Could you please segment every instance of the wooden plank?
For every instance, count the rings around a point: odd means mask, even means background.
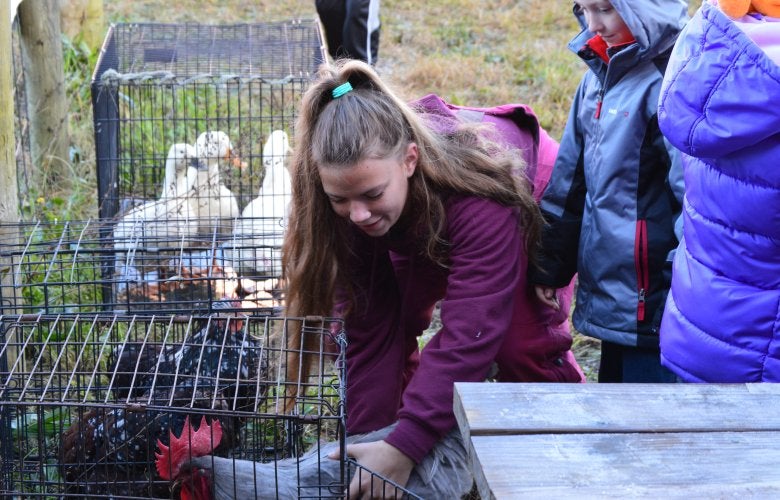
[[[671,432],[771,430],[780,430],[780,412],[768,411],[780,402],[780,384],[563,384],[455,383],[454,409],[459,426],[465,437],[498,434],[596,432]]]
[[[477,436],[472,439],[471,447],[478,461],[475,465],[477,483],[482,499],[548,498],[742,498],[780,498],[780,432],[718,432],[714,433],[608,434],[543,434],[504,436]]]

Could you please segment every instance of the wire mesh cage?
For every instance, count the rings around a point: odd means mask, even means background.
[[[7,314],[85,314],[93,312],[179,314],[203,314],[212,311],[216,303],[229,304],[233,310],[252,315],[280,315],[283,307],[284,295],[279,279],[269,275],[239,275],[225,256],[216,239],[207,237],[185,244],[178,240],[148,240],[133,247],[121,246],[114,236],[115,226],[111,221],[64,221],[60,222],[36,222],[0,225],[0,258],[6,265],[7,278],[0,283],[0,312]]]
[[[363,466],[352,458],[348,458],[346,462],[350,465],[347,469],[347,484],[355,477],[362,482],[364,475],[372,479],[368,491],[360,493],[368,498],[394,499],[415,500],[424,500],[422,497],[379,474]]]
[[[196,238],[214,238],[224,247],[237,268],[246,267],[248,272],[279,273],[278,249],[286,222],[286,209],[290,196],[289,161],[290,139],[300,98],[319,65],[326,59],[318,20],[294,20],[290,21],[234,25],[117,24],[110,27],[93,76],[92,90],[100,219],[117,219],[115,235],[126,246],[178,239],[187,245]]]
[[[340,457],[352,436],[345,436],[345,332],[336,318],[281,318],[284,296],[280,279],[280,252],[290,195],[289,160],[293,124],[301,95],[325,54],[317,20],[285,22],[227,26],[140,24],[113,25],[108,32],[92,81],[100,218],[87,221],[41,221],[0,225],[0,259],[3,263],[0,299],[0,496],[15,498],[171,498],[205,485],[211,498],[338,498],[355,475],[377,476],[385,496],[418,498],[351,460],[325,460],[336,449]]]
[[[222,478],[210,488],[236,489],[253,498],[321,498],[341,495],[346,483],[344,462],[321,464],[322,442],[338,447],[344,438],[344,335],[340,321],[324,318],[247,317],[224,312],[201,317],[92,315],[86,316],[0,316],[0,429],[3,456],[1,493],[29,497],[168,498],[185,484],[168,469],[172,453],[155,465],[156,455],[166,447],[186,446],[193,457],[199,452],[195,440],[206,436],[209,447],[204,459]],[[264,479],[251,487],[233,479],[243,467]],[[289,348],[292,332],[300,332],[310,350]],[[308,372],[302,369],[304,357],[312,361]],[[233,471],[229,478],[221,466]]]

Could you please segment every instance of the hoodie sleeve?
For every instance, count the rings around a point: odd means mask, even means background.
[[[548,186],[541,202],[542,213],[546,223],[543,230],[541,247],[536,268],[529,269],[530,282],[537,284],[560,288],[568,285],[576,272],[580,233],[586,193],[584,170],[584,140],[578,117],[584,89],[589,75],[585,75],[574,98]]]
[[[406,360],[406,346],[403,339],[400,315],[401,298],[391,259],[388,250],[375,239],[361,234],[355,229],[349,269],[353,288],[349,311],[344,316],[347,335],[346,368],[347,431],[351,434],[369,432],[389,425],[395,421],[403,389],[403,376]]]
[[[484,199],[465,198],[448,209],[448,239],[451,248],[445,295],[441,302],[441,329],[431,338],[422,351],[419,366],[404,392],[398,425],[386,440],[418,463],[456,423],[453,411],[454,381],[484,381],[511,325],[516,288],[519,284],[522,243],[515,210]],[[423,272],[416,272],[410,284],[415,291],[429,287]]]

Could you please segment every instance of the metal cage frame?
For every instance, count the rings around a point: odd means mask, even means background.
[[[0,285],[0,314],[84,314],[93,312],[123,314],[205,314],[213,311],[213,305],[220,301],[229,301],[233,310],[253,315],[280,315],[284,304],[283,284],[275,273],[237,272],[224,247],[211,237],[185,243],[169,240],[141,243],[130,250],[118,248],[111,234],[112,222],[88,220],[84,221],[42,222],[0,224],[0,257],[6,263],[9,275]],[[278,249],[271,249],[275,256],[279,258]]]
[[[299,98],[326,57],[320,25],[318,19],[295,19],[287,21],[226,25],[143,23],[119,23],[110,26],[100,53],[91,83],[98,183],[99,214],[101,219],[112,219],[139,198],[148,199],[158,193],[148,190],[146,179],[161,180],[155,167],[160,164],[169,145],[175,142],[193,142],[199,133],[208,130],[222,129],[229,133],[247,166],[241,173],[223,168],[227,186],[237,192],[241,208],[257,193],[263,173],[260,163],[262,142],[273,128],[292,129]]]
[[[181,434],[182,418],[218,420],[233,434],[219,456],[264,463],[273,468],[279,459],[298,456],[328,440],[344,440],[344,333],[341,321],[330,318],[253,317],[224,312],[201,317],[92,315],[32,315],[0,317],[0,449],[4,457],[0,492],[28,497],[57,495],[85,497],[106,497],[99,489],[112,487],[113,496],[125,498],[161,495],[175,486],[151,473],[149,459],[156,439],[167,440],[168,433]],[[341,494],[347,480],[343,463],[338,481],[312,485],[298,478],[299,497],[321,498]],[[312,339],[312,350],[290,349],[288,335],[293,329]],[[289,374],[301,374],[303,354],[312,359],[310,375],[304,379],[290,379]],[[225,337],[210,345],[198,333],[218,329]],[[99,431],[102,444],[87,448]],[[228,366],[250,367],[245,374]],[[194,350],[196,363],[184,362]],[[214,367],[215,358],[226,372]],[[225,339],[237,335],[238,342]]]

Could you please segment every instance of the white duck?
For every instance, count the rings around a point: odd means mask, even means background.
[[[210,131],[200,134],[195,143],[195,148],[198,158],[207,164],[207,171],[199,170],[195,186],[194,202],[198,225],[199,234],[211,235],[216,228],[219,235],[229,235],[232,231],[235,219],[239,216],[239,209],[237,201],[233,194],[220,180],[219,159],[230,160],[232,157],[232,144],[227,134],[222,131]]]
[[[225,246],[225,254],[227,261],[232,263],[235,268],[279,277],[281,273],[281,247],[287,223],[288,209],[291,196],[291,176],[285,165],[286,156],[290,151],[288,134],[282,130],[274,130],[264,144],[262,161],[264,168],[264,177],[258,196],[244,208],[234,230],[233,237]]]
[[[159,199],[147,202],[131,210],[120,219],[113,232],[113,241],[118,272],[127,276],[130,268],[135,266],[142,275],[146,273],[135,262],[141,263],[144,259],[136,258],[137,248],[179,248],[187,244],[187,240],[195,236],[197,232],[194,209],[188,197],[197,177],[197,161],[195,147],[185,143],[172,144],[169,149],[165,163],[165,171],[162,191]]]

